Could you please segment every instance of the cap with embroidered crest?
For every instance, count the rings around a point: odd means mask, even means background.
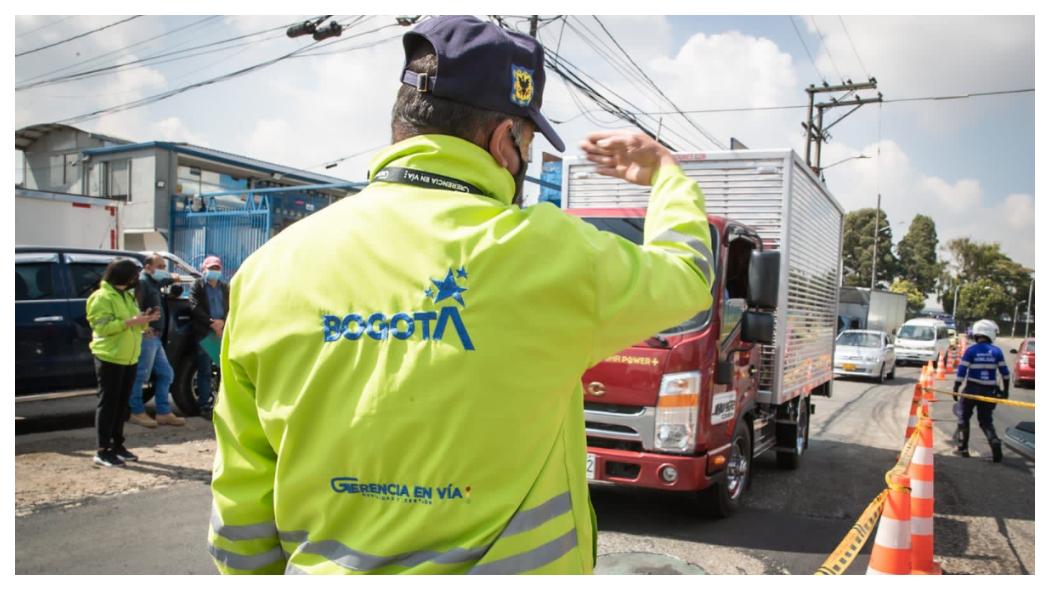
[[[402,38],[407,61],[401,75],[401,82],[414,87],[419,91],[476,107],[526,118],[532,121],[556,150],[565,151],[564,143],[540,111],[545,80],[543,47],[534,38],[467,16],[440,16],[424,21]],[[408,63],[421,41],[427,41],[434,47],[438,62],[436,76],[408,70]]]

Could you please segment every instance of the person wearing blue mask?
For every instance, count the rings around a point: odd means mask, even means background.
[[[142,312],[157,310],[159,317],[148,325],[142,335],[141,353],[129,402],[131,414],[129,422],[149,428],[155,428],[158,424],[184,426],[186,420],[173,414],[169,402],[170,387],[174,379],[174,371],[166,355],[164,344],[168,320],[161,288],[180,280],[180,276],[167,272],[165,257],[155,253],[147,258],[140,274],[139,287],[136,291],[138,305]],[[152,376],[156,377],[154,392],[156,412],[156,420],[146,414],[142,394],[143,387]]]
[[[229,286],[222,278],[222,262],[218,256],[208,256],[202,265],[204,276],[195,282],[190,293],[190,301],[193,335],[198,344],[197,359],[197,402],[201,417],[211,420],[213,401],[211,376],[213,365],[212,358],[200,343],[212,333],[221,340],[229,306]]]

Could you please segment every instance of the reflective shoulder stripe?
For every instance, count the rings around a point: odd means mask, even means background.
[[[572,507],[570,492],[565,492],[534,508],[518,512],[511,520],[499,538],[503,538],[534,529],[557,517],[570,511]]]
[[[225,525],[214,506],[213,505],[210,521],[211,528],[217,535],[231,541],[240,541],[273,538],[277,538],[277,531],[275,523],[271,522],[267,522],[249,525]]]
[[[233,569],[248,571],[255,570],[284,560],[284,555],[280,547],[275,547],[265,552],[252,555],[245,555],[225,550],[215,546],[209,543],[208,549],[213,558],[224,566]]]
[[[563,535],[549,542],[528,551],[489,563],[479,565],[472,569],[468,574],[477,575],[501,575],[525,573],[543,566],[556,560],[575,548],[577,544],[577,535],[575,527]]]
[[[967,360],[963,360],[958,364],[962,367],[969,367],[971,363]]]
[[[657,242],[670,242],[683,244],[691,248],[696,251],[692,258],[694,263],[707,278],[710,283],[713,280],[711,272],[711,262],[713,259],[712,251],[702,242],[693,236],[690,236],[674,230],[666,230],[657,236],[652,240],[653,244]],[[686,253],[680,250],[667,248],[660,248],[665,251],[676,254],[683,254]]]

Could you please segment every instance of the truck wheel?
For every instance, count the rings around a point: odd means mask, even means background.
[[[809,416],[809,401],[807,397],[800,397],[796,424],[777,424],[777,446],[788,450],[780,450],[776,452],[777,463],[780,468],[787,469],[797,469],[801,461],[801,457],[808,446]]]
[[[177,364],[175,381],[172,387],[172,397],[181,412],[184,416],[197,416],[201,414],[197,402],[197,369],[195,360],[192,355],[184,356]],[[218,369],[213,366],[212,375],[212,389],[213,397],[212,404],[219,390],[220,380]]]
[[[740,418],[737,422],[733,437],[729,459],[719,479],[701,493],[701,508],[706,515],[718,518],[728,517],[739,508],[742,496],[750,484],[752,457],[752,442],[750,430],[745,420]]]

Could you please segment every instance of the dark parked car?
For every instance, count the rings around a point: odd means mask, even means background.
[[[115,258],[126,257],[143,263],[148,254],[140,252],[111,250],[97,250],[57,247],[24,246],[15,248],[16,365],[15,370],[15,396],[92,388],[97,385],[90,346],[92,332],[86,320],[86,300],[96,290],[106,267]],[[182,286],[174,285],[165,289],[165,302],[168,321],[162,337],[175,374],[171,394],[178,408],[185,415],[197,415],[195,349],[190,328],[189,302],[182,295]],[[216,370],[213,375],[213,391],[217,392],[219,376]],[[151,386],[144,394],[145,400],[152,397]]]

